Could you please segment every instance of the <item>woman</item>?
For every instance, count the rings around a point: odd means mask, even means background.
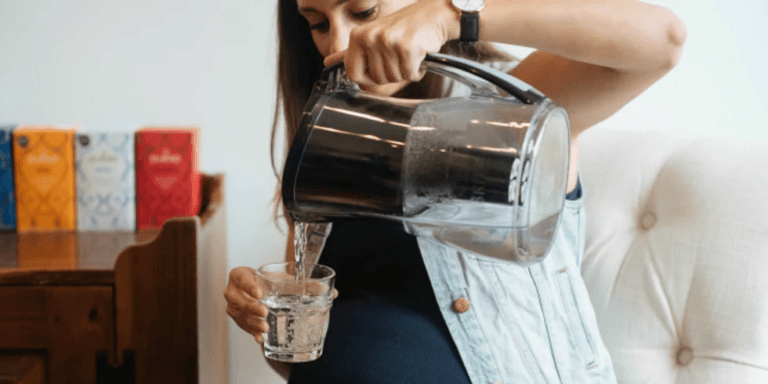
[[[615,382],[615,375],[579,270],[584,248],[584,215],[578,171],[578,137],[583,131],[612,115],[671,70],[679,60],[687,32],[682,22],[668,9],[635,1],[489,0],[479,14],[478,40],[531,47],[537,49],[523,61],[506,67],[511,74],[534,87],[568,110],[571,126],[571,154],[566,201],[560,229],[549,255],[542,263],[526,268],[513,264],[493,262],[406,234],[400,225],[376,220],[336,221],[319,261],[336,269],[339,295],[334,304],[323,356],[314,362],[298,364],[269,363],[293,383],[475,383],[512,382],[518,383]],[[461,12],[448,0],[280,0],[278,15],[280,45],[278,87],[290,144],[300,113],[323,67],[343,60],[349,78],[367,92],[413,98],[440,96],[445,89],[438,76],[418,72],[425,54],[439,51],[497,64],[506,57],[485,42],[468,47],[454,42],[461,36]],[[225,293],[229,315],[261,344],[266,327],[266,309],[256,301],[261,294],[250,267],[233,268]],[[293,260],[290,234],[286,258]]]

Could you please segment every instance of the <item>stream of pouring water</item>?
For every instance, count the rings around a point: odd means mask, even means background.
[[[295,270],[295,279],[298,280],[305,278],[304,265],[303,263],[307,248],[307,226],[306,222],[296,221],[294,223],[294,246],[296,267]],[[302,297],[305,293],[306,285],[302,285]]]

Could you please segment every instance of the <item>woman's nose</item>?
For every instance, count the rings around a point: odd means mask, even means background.
[[[337,25],[331,27],[331,39],[330,50],[329,55],[337,52],[342,51],[347,49],[349,44],[349,39],[352,28],[345,26],[341,26]]]

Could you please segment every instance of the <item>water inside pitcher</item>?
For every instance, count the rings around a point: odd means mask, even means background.
[[[471,89],[470,96],[420,100],[402,99],[369,94],[345,79],[341,68],[328,68],[318,83],[304,111],[298,132],[289,151],[284,171],[283,201],[295,220],[313,222],[331,221],[338,218],[376,217],[402,221],[408,233],[428,237],[457,249],[488,257],[525,264],[542,260],[554,240],[564,202],[569,156],[569,126],[567,114],[553,102],[526,84],[506,74],[469,61],[444,55],[430,54],[425,61],[425,69],[460,81]]]

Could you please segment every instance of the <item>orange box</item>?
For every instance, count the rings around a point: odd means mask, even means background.
[[[49,126],[20,126],[13,132],[14,166],[16,184],[17,232],[44,231],[74,231],[76,227],[74,167],[74,141],[75,127],[67,129]]]

